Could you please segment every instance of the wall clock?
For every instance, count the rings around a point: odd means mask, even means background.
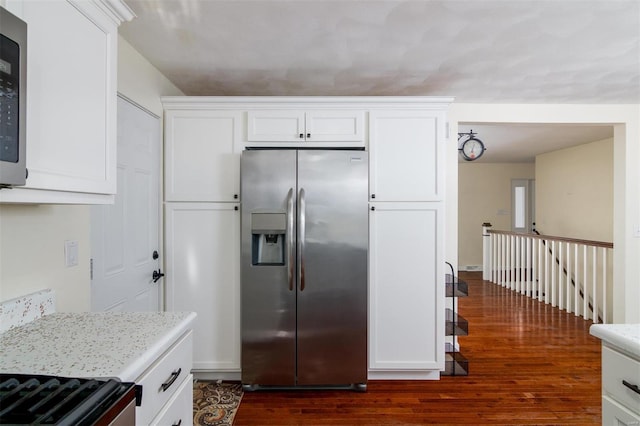
[[[459,152],[466,161],[472,161],[476,160],[482,156],[486,149],[482,141],[474,136],[477,134],[471,131],[468,133],[459,133],[459,141],[463,136],[467,136],[467,137],[459,148]]]

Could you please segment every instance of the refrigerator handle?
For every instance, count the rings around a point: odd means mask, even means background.
[[[288,265],[287,269],[289,290],[292,291],[294,290],[294,268],[295,262],[293,258],[293,248],[294,242],[293,227],[294,223],[293,202],[293,187],[288,191],[287,200],[287,226],[286,233],[288,241],[286,245],[287,247],[287,253]]]
[[[298,276],[300,291],[303,291],[305,287],[304,260],[305,236],[306,205],[305,202],[305,191],[302,187],[299,192],[298,201],[298,245],[297,249],[298,261]]]

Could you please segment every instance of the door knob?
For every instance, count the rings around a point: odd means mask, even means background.
[[[160,271],[162,270],[158,269],[157,272],[155,269],[152,274],[152,278],[154,283],[158,282],[161,277],[165,276],[165,274]]]

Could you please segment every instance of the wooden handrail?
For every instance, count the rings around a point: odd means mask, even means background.
[[[488,234],[489,233],[504,235],[510,235],[545,240],[553,240],[572,243],[598,247],[608,248],[612,248],[614,247],[613,243],[609,242],[604,242],[598,241],[577,239],[565,237],[554,236],[533,234],[531,233],[519,233],[510,231],[492,230],[488,230]]]

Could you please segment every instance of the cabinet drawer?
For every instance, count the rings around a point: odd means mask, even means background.
[[[189,374],[178,387],[173,396],[162,409],[155,419],[152,421],[151,425],[166,426],[170,425],[193,426],[193,375]]]
[[[602,398],[602,425],[619,426],[636,426],[640,425],[640,415],[634,413],[606,396]]]
[[[136,424],[148,424],[169,400],[183,381],[185,377],[189,375],[192,364],[192,352],[193,348],[192,331],[189,331],[170,348],[142,375],[137,384],[142,385],[142,405],[136,409]]]
[[[640,415],[640,395],[628,387],[623,384],[623,380],[632,386],[640,386],[640,362],[607,347],[603,345],[602,350],[602,380],[603,394],[610,397]]]

